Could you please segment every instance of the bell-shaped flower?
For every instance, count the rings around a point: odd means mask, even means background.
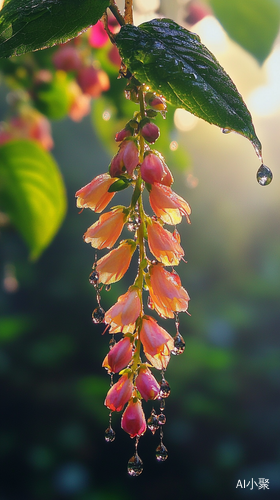
[[[188,303],[190,298],[186,290],[181,285],[181,281],[177,273],[169,272],[163,268],[163,264],[159,263],[149,266],[149,273],[146,277],[146,282],[148,286],[151,300],[155,309],[160,316],[167,318],[174,318],[174,312],[186,312],[188,308]]]
[[[119,379],[109,390],[106,397],[104,404],[106,407],[113,411],[121,411],[126,403],[128,402],[132,395],[133,387],[133,383],[131,374],[125,373]]]
[[[104,284],[110,284],[119,281],[124,275],[128,269],[131,261],[131,259],[136,247],[136,243],[132,240],[123,240],[117,248],[112,250],[107,254],[97,261],[96,267],[99,277],[99,281]]]
[[[108,190],[113,183],[118,179],[112,178],[109,174],[105,173],[97,176],[88,184],[76,192],[75,196],[77,197],[77,208],[89,208],[94,211],[98,213],[102,212],[106,207],[114,196],[115,192],[108,192]]]
[[[136,387],[142,397],[145,401],[152,400],[156,399],[160,391],[160,387],[157,381],[147,366],[141,366],[139,373],[136,379]]]
[[[173,192],[169,186],[165,186],[157,182],[152,185],[149,196],[150,204],[155,214],[160,218],[167,224],[171,224],[175,225],[181,222],[183,216],[185,216],[188,222],[190,222],[189,217],[191,210],[189,205],[184,199],[174,192]]]
[[[156,154],[153,152],[148,152],[145,156],[140,168],[141,176],[143,180],[149,184],[153,184],[156,182],[169,186],[173,183],[173,177],[169,169],[160,154]]]
[[[156,368],[160,370],[164,369],[167,367],[170,357],[170,353],[174,348],[174,341],[171,335],[168,334],[168,332],[158,325],[157,321],[153,318],[149,316],[143,316],[142,323],[140,331],[140,339],[143,345],[144,352],[147,358],[152,365]]]
[[[175,237],[167,230],[163,228],[162,224],[156,220],[150,219],[147,224],[148,242],[149,248],[151,252],[156,258],[160,262],[165,265],[168,266],[178,265],[180,259],[184,256],[184,252],[180,244],[179,238]]]
[[[117,303],[112,306],[105,314],[105,323],[109,324],[111,325],[110,334],[120,330],[125,333],[134,331],[135,323],[141,312],[141,303],[139,295],[139,289],[133,286],[124,294],[119,297]]]
[[[103,362],[102,366],[106,368],[109,372],[113,373],[117,373],[128,365],[131,360],[132,356],[132,345],[130,337],[125,337],[115,344],[106,356]]]
[[[130,176],[139,163],[139,154],[138,147],[136,143],[132,138],[124,139],[121,144],[118,152],[112,160],[109,170],[111,176],[118,176],[122,174],[126,170]]]
[[[129,434],[131,438],[136,436],[140,436],[145,433],[146,429],[146,422],[144,413],[142,407],[141,401],[137,399],[133,398],[129,402],[122,416],[121,422],[121,426],[123,430]]]
[[[126,216],[123,212],[122,206],[100,216],[99,220],[87,229],[86,233],[84,235],[84,239],[86,243],[91,243],[91,246],[98,249],[108,248],[112,248],[115,243],[119,237],[122,231]]]

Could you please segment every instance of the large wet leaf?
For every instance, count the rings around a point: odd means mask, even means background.
[[[249,139],[260,155],[261,145],[256,135],[250,114],[242,98],[233,82],[211,52],[202,44],[199,37],[193,33],[183,28],[170,19],[156,19],[150,22],[144,23],[137,27],[126,24],[116,36],[116,42],[125,64],[132,74],[141,82],[149,86],[151,90],[163,95],[167,101],[179,108],[183,108],[206,121],[222,128],[234,130]]]
[[[0,14],[0,57],[8,57],[12,55],[19,55],[28,52],[52,46],[56,44],[63,43],[76,36],[84,30],[98,21],[106,9],[109,5],[109,0],[10,0],[6,0],[5,5]]]
[[[64,186],[59,170],[52,156],[32,141],[22,140],[6,143],[0,147],[0,207],[10,218],[13,224],[21,234],[29,248],[31,258],[37,258],[51,241],[59,228],[64,217],[66,208],[66,200]]]
[[[210,0],[210,4],[213,10],[215,15],[231,38],[239,44],[250,53],[261,63],[266,59],[270,52],[279,30],[280,18],[280,12],[279,3],[277,6],[274,0],[226,0]]]

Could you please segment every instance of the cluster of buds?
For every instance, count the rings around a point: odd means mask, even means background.
[[[179,331],[179,313],[188,311],[189,296],[174,268],[184,258],[184,251],[180,244],[180,236],[176,228],[171,233],[164,225],[176,226],[184,216],[189,223],[190,208],[187,202],[172,190],[173,177],[161,154],[149,146],[156,141],[160,133],[159,129],[153,121],[158,112],[166,113],[166,106],[162,97],[149,92],[135,82],[129,84],[127,96],[140,104],[140,110],[115,137],[120,146],[109,166],[109,172],[99,175],[76,193],[78,208],[89,208],[99,214],[103,211],[117,192],[132,185],[133,191],[130,207],[117,205],[101,216],[84,234],[84,240],[100,251],[107,247],[110,251],[100,258],[96,256],[90,276],[90,281],[95,287],[98,305],[92,316],[94,323],[105,323],[110,336],[109,351],[103,362],[103,366],[108,372],[111,378],[110,388],[105,399],[105,405],[109,410],[109,426],[104,433],[107,442],[115,441],[115,433],[112,427],[112,412],[122,412],[121,427],[131,438],[135,438],[135,452],[128,463],[128,473],[135,477],[143,471],[143,464],[138,454],[138,441],[148,428],[153,434],[159,429],[160,442],[156,449],[157,461],[167,460],[168,453],[163,441],[163,427],[166,421],[164,412],[166,399],[170,393],[170,387],[164,376],[172,353],[176,355],[184,352],[185,342]],[[102,288],[108,290],[112,284],[120,280],[128,270],[133,255],[137,248],[139,253],[137,274],[134,282],[106,313],[100,304]],[[146,304],[151,311],[155,311],[161,318],[175,318],[175,335],[169,334],[145,308]],[[159,401],[159,414],[153,408],[150,417],[146,420],[142,405],[143,400]],[[142,194],[145,187],[149,193],[149,202],[154,215],[148,216],[144,210]],[[122,240],[113,248],[125,227],[134,233],[134,238]],[[162,375],[159,382],[152,373],[153,367]],[[144,305],[143,290],[148,290],[148,302]],[[115,335],[121,335],[117,341]],[[170,271],[165,267],[172,266]],[[117,373],[118,379],[113,381]]]
[[[76,39],[59,46],[52,56],[53,69],[40,69],[35,61],[31,71],[30,63],[25,66],[23,62],[13,76],[7,83],[17,89],[23,87],[24,92],[12,91],[13,116],[0,124],[0,145],[12,140],[27,139],[36,140],[45,150],[50,150],[54,146],[51,130],[51,125],[49,119],[59,119],[67,115],[74,121],[79,122],[90,113],[92,99],[97,99],[110,88],[110,82],[108,74],[100,67],[100,63],[96,61],[96,49],[106,50],[107,61],[118,72],[121,62],[117,47],[111,44],[101,21],[97,22],[89,31]],[[116,33],[121,28],[115,18],[108,18],[108,32]],[[49,95],[58,100],[59,105],[54,112],[47,109],[50,101]]]

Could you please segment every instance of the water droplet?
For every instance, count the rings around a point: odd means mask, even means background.
[[[165,444],[161,443],[160,444],[156,449],[156,459],[161,462],[165,461],[168,457],[168,453],[167,448],[163,445]]]
[[[168,382],[164,379],[163,378],[160,388],[160,392],[159,394],[161,398],[167,398],[170,394],[171,390]]]
[[[166,422],[166,417],[164,413],[160,413],[158,416],[158,421],[159,425],[164,425]]]
[[[273,175],[271,171],[266,165],[262,164],[258,170],[257,173],[257,179],[258,183],[262,186],[265,186],[270,184],[273,178]]]
[[[155,414],[154,410],[153,410],[148,420],[147,421],[147,425],[149,429],[152,433],[153,434],[155,434],[156,431],[159,427],[158,419],[156,414]]]
[[[185,342],[182,336],[178,331],[174,338],[174,349],[171,351],[173,355],[179,355],[183,353],[185,349]]]
[[[116,343],[116,341],[114,337],[110,339],[109,344],[109,349],[112,349]]]
[[[136,230],[135,226],[133,222],[128,222],[127,225],[127,229],[132,232]]]
[[[132,476],[138,476],[142,473],[143,469],[143,463],[137,452],[136,452],[134,456],[132,456],[128,462],[127,470],[129,475]]]
[[[150,296],[148,296],[147,301],[147,307],[152,310],[154,309],[154,304]]]
[[[102,307],[98,307],[93,311],[92,315],[92,319],[94,323],[99,324],[97,323],[102,323],[104,321],[105,313],[104,309]]]
[[[108,442],[113,442],[115,439],[115,432],[112,428],[111,426],[109,427],[105,430],[105,441]]]
[[[228,134],[232,132],[232,129],[228,128],[223,128],[221,129],[223,134]]]
[[[110,291],[111,289],[111,284],[107,284],[105,287],[105,289],[106,291]]]
[[[91,285],[92,283],[95,287],[98,283],[99,277],[99,273],[97,271],[93,270],[89,276],[89,281]]]
[[[161,398],[163,399],[160,399],[160,403],[159,407],[161,411],[164,411],[165,407],[165,399]]]

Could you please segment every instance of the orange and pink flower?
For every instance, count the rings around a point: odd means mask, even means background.
[[[131,375],[125,372],[119,379],[110,389],[108,392],[104,403],[106,407],[113,411],[121,411],[126,403],[128,402],[132,395],[133,388],[133,384]]]
[[[178,265],[180,260],[184,255],[184,251],[180,244],[180,239],[176,236],[175,238],[170,232],[163,228],[161,223],[150,218],[147,225],[148,239],[148,244],[151,252],[156,258],[160,262],[165,265],[169,266],[174,265]]]
[[[157,381],[147,366],[142,366],[139,371],[139,373],[136,379],[136,387],[139,392],[141,396],[145,401],[152,400],[156,399],[160,391],[160,387]]]
[[[163,268],[163,264],[159,263],[149,266],[149,273],[146,277],[146,282],[148,286],[152,304],[159,315],[166,318],[174,318],[174,312],[186,312],[188,308],[188,303],[190,298],[186,290],[181,285],[181,280],[177,273],[169,272]]]
[[[125,333],[129,332],[133,332],[135,327],[135,323],[141,312],[141,302],[139,296],[139,288],[131,286],[125,294],[119,297],[117,303],[112,306],[105,314],[105,323],[110,324],[111,326],[110,333],[114,333],[120,330]]]
[[[98,213],[102,212],[106,207],[109,203],[115,194],[115,192],[108,192],[108,190],[113,183],[119,179],[115,178],[112,178],[109,174],[105,173],[97,176],[88,184],[76,192],[77,204],[77,208],[89,208],[94,211]]]
[[[161,370],[166,368],[168,364],[170,357],[170,353],[174,348],[174,341],[172,337],[161,327],[160,327],[155,319],[149,316],[143,316],[142,323],[140,331],[140,339],[143,345],[145,355],[151,364],[157,369]]]
[[[125,220],[125,215],[122,207],[113,210],[100,216],[99,220],[87,229],[86,233],[84,234],[84,238],[85,242],[90,243],[92,247],[99,249],[108,248],[112,248],[115,243],[119,237],[122,231]]]
[[[99,275],[99,281],[104,284],[110,284],[119,281],[124,275],[128,269],[131,261],[131,259],[136,247],[136,243],[132,240],[123,240],[117,248],[112,250],[107,254],[97,261],[96,270]]]
[[[121,370],[126,367],[131,360],[132,356],[132,345],[130,337],[125,337],[115,344],[106,356],[103,362],[102,366],[106,368],[109,372],[113,373],[117,373]]]
[[[133,397],[129,402],[122,416],[121,422],[121,426],[123,430],[129,434],[131,438],[136,436],[140,436],[145,433],[146,429],[146,422],[144,413],[142,407],[141,400],[140,402],[137,398],[136,402]]]
[[[170,187],[156,182],[152,185],[149,198],[151,207],[156,215],[160,218],[167,224],[171,224],[175,225],[181,222],[183,216],[185,216],[188,222],[190,222],[189,217],[191,211],[190,207],[186,201],[176,193],[172,191]]]

